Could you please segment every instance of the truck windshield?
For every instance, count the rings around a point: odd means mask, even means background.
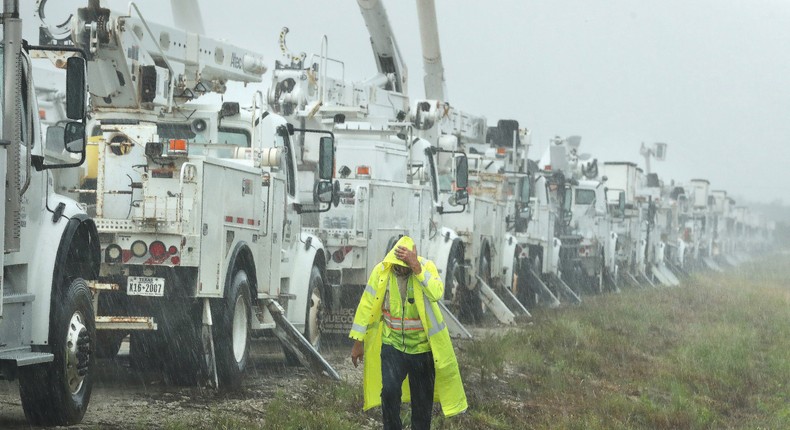
[[[251,138],[249,132],[243,129],[229,128],[220,127],[217,131],[217,136],[216,141],[211,142],[211,138],[207,132],[201,133],[197,133],[193,131],[190,124],[178,123],[159,123],[157,126],[157,132],[160,138],[164,140],[171,139],[184,139],[191,143],[203,144],[210,143],[214,144],[231,145],[242,147],[250,147]]]

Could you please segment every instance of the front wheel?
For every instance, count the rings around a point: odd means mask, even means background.
[[[84,279],[78,278],[71,282],[67,290],[53,301],[50,313],[50,331],[49,340],[54,358],[51,363],[21,367],[19,371],[19,384],[22,404],[27,420],[34,425],[73,425],[81,421],[87,408],[92,390],[94,357],[93,348],[96,339],[95,322],[90,291]]]
[[[250,344],[251,301],[249,281],[245,270],[240,270],[235,273],[227,290],[227,296],[216,308],[214,337],[217,372],[220,385],[234,389],[241,386],[242,377],[248,361]]]
[[[311,271],[308,290],[308,299],[306,307],[306,315],[304,336],[316,351],[320,352],[322,340],[322,324],[325,308],[324,280],[322,275],[321,270],[318,266],[313,266]],[[300,365],[299,360],[287,347],[283,346],[286,364],[293,366]]]

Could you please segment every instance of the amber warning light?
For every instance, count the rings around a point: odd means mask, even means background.
[[[183,139],[169,139],[169,152],[174,152],[185,153],[187,150],[187,141]]]

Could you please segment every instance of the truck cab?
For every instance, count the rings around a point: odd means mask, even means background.
[[[50,129],[46,148],[42,136],[30,55],[54,48],[29,46],[21,38],[22,22],[17,1],[4,2],[2,18],[2,46],[0,50],[0,72],[3,119],[0,125],[0,169],[5,180],[0,197],[4,219],[0,240],[3,244],[3,275],[0,280],[0,376],[4,379],[18,379],[22,407],[31,425],[70,425],[80,423],[91,397],[95,358],[91,346],[96,339],[92,297],[89,288],[95,281],[98,272],[99,252],[96,227],[79,203],[56,192],[51,179],[53,172],[78,168],[86,156],[84,130],[86,95],[84,59],[76,56],[63,62],[66,70],[64,107],[66,119],[59,127]]]

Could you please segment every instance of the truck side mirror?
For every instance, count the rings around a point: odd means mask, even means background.
[[[66,98],[66,117],[73,120],[83,120],[85,116],[86,106],[86,63],[84,58],[74,56],[67,59]]]
[[[456,206],[457,205],[464,206],[468,204],[469,197],[468,192],[466,189],[459,189],[455,191],[455,196],[454,201]]]
[[[317,182],[315,190],[315,197],[318,202],[328,204],[333,202],[334,194],[334,189],[333,185],[331,181],[322,181]]]
[[[83,123],[76,121],[71,121],[66,124],[63,134],[64,147],[68,153],[82,154],[85,150],[85,128]]]
[[[468,159],[464,154],[463,156],[456,158],[456,187],[465,191],[468,186]]]
[[[334,150],[334,141],[332,137],[321,137],[319,147],[319,180],[324,181],[331,181],[333,177],[335,148]]]
[[[333,137],[321,137],[319,141],[319,158],[318,173],[319,179],[316,185],[315,192],[315,199],[321,203],[332,203],[336,200],[335,191],[337,187],[333,186],[332,179],[334,174],[335,150]]]

